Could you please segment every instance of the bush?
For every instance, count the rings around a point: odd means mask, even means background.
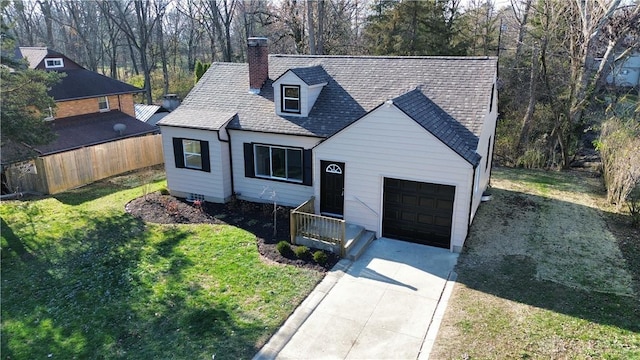
[[[545,163],[545,154],[541,150],[533,148],[534,149],[527,149],[523,155],[518,158],[517,163],[518,166],[523,167],[527,169],[542,168]]]
[[[295,255],[299,258],[305,260],[309,258],[311,254],[309,248],[308,248],[305,246],[298,246],[294,251]]]
[[[294,255],[293,251],[289,242],[283,240],[283,241],[278,242],[276,246],[277,251],[283,256],[286,257],[291,257]]]
[[[599,140],[595,142],[596,148],[600,153],[602,161],[604,182],[607,189],[607,199],[609,202],[617,205],[618,209],[623,205],[632,191],[640,182],[640,154],[637,150],[640,146],[640,124],[632,118],[628,119],[614,117],[608,120],[603,124]]]
[[[328,259],[328,257],[326,253],[322,251],[319,250],[313,253],[313,257],[314,261],[320,265],[324,265],[327,263]]]
[[[163,195],[169,195],[170,193],[168,189],[166,188],[161,188],[159,191],[160,194]]]

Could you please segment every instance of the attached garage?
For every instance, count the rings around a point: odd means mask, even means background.
[[[452,221],[455,195],[455,187],[453,186],[388,178],[384,178],[383,201],[382,236],[428,245],[450,249],[451,241]]]

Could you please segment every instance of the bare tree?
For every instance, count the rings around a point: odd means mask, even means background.
[[[309,50],[311,55],[317,55],[316,48],[316,35],[314,9],[313,3],[316,1],[311,0],[307,0],[306,4],[307,14],[307,26],[308,32]]]
[[[40,8],[43,18],[45,24],[46,38],[46,46],[50,48],[54,48],[53,27],[52,22],[53,24],[53,19],[51,11],[51,0],[38,0],[37,2]]]
[[[570,91],[572,95],[569,117],[573,124],[580,124],[584,108],[592,101],[594,95],[599,89],[603,83],[603,79],[608,73],[607,65],[612,62],[616,55],[616,49],[632,29],[637,29],[640,18],[640,4],[635,4],[623,11],[620,5],[622,0],[604,1],[597,1],[576,0],[568,2],[567,6],[575,26],[568,28],[568,44],[571,74]],[[606,34],[605,50],[599,67],[595,67],[596,45]],[[624,11],[626,14],[616,17]]]
[[[153,102],[151,91],[151,69],[149,64],[147,50],[148,52],[153,30],[159,19],[157,15],[159,11],[155,12],[151,11],[151,0],[132,0],[125,3],[115,2],[115,12],[109,12],[108,15],[125,35],[130,45],[134,47],[138,52],[144,78],[146,100],[149,105]],[[135,18],[131,19],[126,15],[132,13],[134,14]],[[160,6],[161,11],[164,11],[164,6]]]
[[[156,31],[157,35],[155,48],[159,49],[158,50],[161,62],[163,78],[163,94],[167,94],[169,87],[169,76],[167,64],[167,57],[166,48],[164,40],[164,30],[163,21],[167,4],[162,0],[157,0],[154,4],[155,14],[157,20],[156,25]]]

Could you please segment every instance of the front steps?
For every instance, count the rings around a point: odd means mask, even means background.
[[[368,246],[375,238],[375,233],[367,230],[363,227],[358,225],[348,224],[346,226],[345,257],[351,260],[357,260],[364,252]]]
[[[345,229],[345,258],[352,260],[358,259],[366,249],[369,244],[375,239],[375,232],[369,231],[361,226],[347,223]],[[294,244],[309,246],[308,247],[326,250],[339,255],[340,253],[340,249],[339,245],[305,236],[297,235]]]

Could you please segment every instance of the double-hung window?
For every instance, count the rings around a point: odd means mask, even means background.
[[[194,140],[183,139],[182,141],[184,161],[185,167],[188,168],[202,170],[202,155],[200,141]]]
[[[255,167],[255,176],[297,182],[303,182],[303,149],[281,147],[277,146],[261,145],[254,145]]]
[[[109,106],[108,98],[106,96],[102,96],[98,98],[98,104],[100,113],[101,112],[109,111],[110,107]]]
[[[206,172],[210,172],[209,150],[209,145],[207,141],[179,138],[173,138],[174,155],[176,168],[182,168],[205,171]]]
[[[300,90],[300,86],[286,85],[281,85],[282,93],[282,112],[291,113],[300,113],[301,111]]]

